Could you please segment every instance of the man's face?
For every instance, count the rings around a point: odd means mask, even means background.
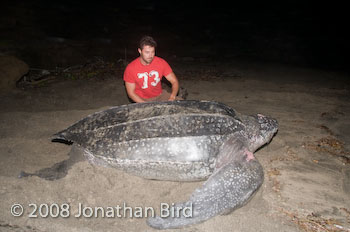
[[[141,62],[146,65],[148,65],[153,61],[155,54],[155,47],[150,47],[152,46],[145,45],[141,51],[140,47],[138,50],[140,54]]]

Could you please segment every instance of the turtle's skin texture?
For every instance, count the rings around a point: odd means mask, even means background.
[[[264,177],[262,167],[252,154],[257,149],[270,141],[279,128],[276,120],[259,114],[252,116],[241,115],[231,108],[221,103],[206,101],[174,101],[170,102],[153,102],[132,104],[114,107],[88,116],[64,130],[54,135],[54,139],[78,144],[84,150],[84,154],[91,163],[122,169],[129,173],[149,179],[180,181],[190,181],[207,180],[202,187],[194,191],[188,202],[175,204],[175,207],[192,206],[192,217],[177,216],[173,217],[159,217],[149,218],[147,222],[150,226],[158,229],[177,228],[204,221],[216,215],[228,213],[238,207],[244,205],[261,185]]]

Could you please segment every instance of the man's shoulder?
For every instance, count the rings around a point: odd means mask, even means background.
[[[154,57],[154,61],[161,62],[166,62],[163,58],[156,56]]]
[[[160,57],[156,56],[154,58],[155,63],[163,65],[168,65],[167,61],[164,59]]]

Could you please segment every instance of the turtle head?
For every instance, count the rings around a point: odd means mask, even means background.
[[[258,115],[253,116],[254,120],[257,123],[253,123],[256,125],[255,128],[256,129],[254,134],[251,138],[250,146],[250,150],[253,151],[257,150],[257,149],[265,144],[270,142],[270,141],[274,135],[278,130],[278,124],[277,120],[261,114],[256,114]]]

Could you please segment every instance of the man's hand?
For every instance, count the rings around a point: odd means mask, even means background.
[[[172,95],[171,95],[168,100],[170,101],[174,101],[176,98],[176,96]]]

